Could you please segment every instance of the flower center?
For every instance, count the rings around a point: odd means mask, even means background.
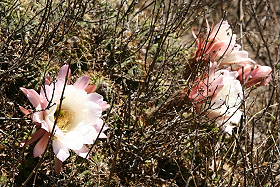
[[[61,109],[59,113],[58,108],[60,107],[57,107],[57,109],[55,113],[55,117],[57,118],[57,125],[62,131],[66,132],[70,130],[73,126],[74,112],[68,109]]]

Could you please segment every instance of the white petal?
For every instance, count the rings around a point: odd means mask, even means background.
[[[64,161],[70,156],[70,154],[68,148],[64,145],[63,144],[63,143],[58,140],[53,140],[52,146],[53,144],[53,150],[56,156],[59,160],[63,162]]]
[[[98,132],[96,132],[95,128],[93,126],[89,125],[81,125],[74,130],[77,131],[78,134],[79,132],[79,135],[83,138],[82,142],[84,143],[82,144],[93,144],[93,141],[97,138]]]
[[[74,150],[75,153],[84,158],[86,158],[86,157],[88,154],[89,149],[85,146],[84,146],[79,150]]]
[[[68,132],[62,137],[58,139],[66,146],[66,147],[70,149],[77,150],[81,149],[84,143],[83,140],[84,139],[82,135],[77,131],[73,130],[73,131]]]
[[[225,125],[224,130],[225,132],[231,135],[232,135],[233,130],[235,127],[236,126],[229,125]]]
[[[92,94],[88,94],[88,96],[89,100],[90,100],[100,105],[102,109],[102,111],[104,111],[111,106],[107,103],[107,102],[103,100],[103,96],[97,93],[90,93]]]

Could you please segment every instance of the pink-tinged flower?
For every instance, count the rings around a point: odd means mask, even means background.
[[[103,120],[101,119],[102,111],[106,110],[109,106],[103,99],[101,95],[94,93],[96,87],[92,85],[89,85],[90,79],[88,76],[84,76],[78,79],[73,85],[69,83],[70,75],[70,69],[68,65],[64,65],[58,74],[56,82],[51,82],[51,79],[46,80],[46,84],[41,88],[40,95],[33,89],[20,88],[28,98],[35,109],[35,111],[33,112],[22,107],[20,107],[24,114],[31,115],[32,120],[33,120],[39,129],[33,134],[31,139],[26,141],[25,144],[29,144],[37,142],[34,149],[34,156],[37,157],[42,155],[46,148],[53,129],[54,128],[52,143],[53,150],[59,161],[64,162],[70,155],[70,149],[82,157],[86,157],[89,150],[85,144],[92,144],[100,132],[100,138],[107,138],[103,131],[109,127],[105,126],[102,130]],[[63,99],[61,105],[59,107],[63,90],[64,90]],[[55,128],[54,126],[56,117],[57,121]]]
[[[238,72],[233,72],[226,70],[221,70],[214,72],[212,67],[209,74],[203,80],[199,80],[199,83],[192,90],[189,95],[189,97],[192,101],[198,111],[201,112],[204,110],[205,114],[211,119],[216,119],[218,124],[223,125],[226,132],[231,133],[231,124],[236,124],[240,121],[242,113],[239,108],[240,108],[243,98],[242,86],[238,80],[237,81]]]
[[[237,44],[236,44],[233,49],[233,50],[223,57],[219,63],[219,66],[222,67],[231,67],[232,70],[237,71],[238,69],[248,65],[252,66],[256,64],[256,62],[250,58],[248,52],[244,50],[240,50],[241,48],[241,46]]]
[[[230,26],[227,21],[221,21],[219,24],[215,25],[211,32],[210,32],[210,28],[208,25],[208,29],[207,29],[209,33],[202,37],[197,37],[197,42],[198,48],[196,52],[196,59],[198,60],[202,59],[203,60],[214,62],[218,61],[221,57],[226,55],[231,51],[232,51],[235,45],[236,41],[236,35],[232,33],[232,28],[231,30]]]
[[[236,43],[236,35],[232,33],[230,26],[227,21],[221,21],[219,24],[215,25],[211,32],[208,25],[208,30],[209,34],[202,37],[198,37],[196,40],[197,42],[198,48],[196,52],[196,59],[199,60],[209,61],[214,62],[218,62],[219,66],[226,67],[232,66],[231,67],[234,71],[241,67],[248,64],[256,64],[253,60],[248,57],[248,51],[240,50],[241,46]]]
[[[248,87],[255,86],[264,86],[269,84],[269,83],[272,79],[271,72],[272,74],[272,68],[268,66],[264,66],[258,65],[254,66],[248,65],[241,68],[238,71],[239,75],[238,79],[242,82]]]

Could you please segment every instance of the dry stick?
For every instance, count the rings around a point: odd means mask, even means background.
[[[243,161],[243,178],[244,186],[246,187],[247,185],[247,166],[248,164],[246,158],[247,158],[246,156],[247,152],[246,148],[247,150],[247,134],[246,121],[244,120],[247,120],[242,118],[244,118],[242,115],[240,123],[241,128],[243,126],[245,132],[243,132],[245,135],[245,140],[244,151],[238,141],[238,139],[236,138],[237,144],[241,152],[242,157]],[[242,129],[240,133],[243,131]],[[233,136],[236,137],[235,135]],[[245,109],[245,106],[244,107]],[[245,112],[244,113],[245,115]]]
[[[14,10],[18,7],[17,2],[20,0],[16,0],[13,4],[8,10],[4,11],[4,15],[7,14],[7,17],[11,17],[9,16],[11,15],[13,10]],[[2,20],[3,19],[0,19],[0,23]],[[9,14],[6,13],[9,12]]]
[[[258,19],[256,14],[255,9],[254,9],[252,0],[248,0],[250,1],[251,10],[253,14],[253,17],[257,26],[257,28],[259,32],[264,45],[267,52],[267,53],[269,60],[270,66],[273,67],[273,64],[270,51],[266,40],[265,39],[263,34],[263,30],[262,30]]]
[[[185,183],[186,185],[187,183],[187,181],[184,176],[181,170],[181,168],[179,164],[176,160],[177,159],[173,159],[177,166],[179,170],[179,172],[182,178]],[[207,171],[206,170],[206,172],[207,172]]]
[[[155,17],[154,16],[156,9],[156,2],[153,7],[153,9],[152,13],[153,17],[151,18],[151,22],[149,27],[150,29],[150,30],[149,34],[147,38],[148,42],[148,44],[146,48],[145,58],[144,63],[144,68],[146,75],[145,81],[144,81],[145,83],[146,88],[147,86],[147,80],[149,76],[149,70],[147,70],[147,63],[148,53],[150,49],[152,44],[151,45],[152,41],[152,38],[154,34],[155,28],[154,29],[157,19],[158,19],[159,11],[157,13]],[[142,90],[141,88],[141,91],[145,89],[144,85]]]
[[[244,123],[245,135],[245,151],[244,149],[245,155],[247,152],[248,143],[247,134],[247,130],[248,132],[247,125],[249,123],[245,122],[247,121],[246,112],[245,94],[245,90],[243,86],[242,91],[243,97],[243,101],[242,103],[244,112],[243,113],[244,116],[240,119],[242,120],[241,123],[243,122]],[[243,0],[240,0],[239,3],[240,7],[239,5],[240,16],[239,14],[240,27],[241,45],[241,49],[243,49],[243,32],[242,28],[243,24],[243,9],[242,4],[243,6]],[[246,173],[247,173],[246,169],[246,165],[247,161],[245,160],[244,161],[244,186],[247,186],[247,177]],[[242,75],[243,83],[245,78],[244,75],[244,67],[242,67]],[[253,133],[252,136],[252,140],[251,147],[253,144]],[[251,149],[251,153],[253,154],[253,149]],[[252,171],[254,176],[255,176],[253,169]],[[252,132],[254,132],[253,129]],[[244,158],[246,159],[246,157]]]
[[[28,177],[24,182],[22,185],[22,186],[26,186],[27,182],[30,180],[34,173],[35,174],[36,174],[39,168],[42,164],[44,160],[43,159],[46,153],[49,146],[50,146],[51,138],[54,134],[55,133],[55,129],[58,119],[58,115],[55,119],[54,123],[50,136],[48,140],[47,146],[43,153],[42,154],[40,159],[37,164]],[[60,113],[62,106],[62,102],[64,98],[63,98],[65,90],[67,84],[69,71],[70,67],[70,65],[68,65],[67,71],[64,84],[63,87],[62,93],[60,98],[60,102],[58,108],[58,113]]]
[[[255,182],[258,183],[258,186],[261,186],[260,182],[255,174],[254,166],[253,161],[254,161],[253,158],[254,154],[253,156],[254,141],[255,127],[255,123],[253,120],[252,127],[251,138],[252,136],[251,140],[250,151],[250,157],[251,167]]]
[[[146,84],[142,86],[142,88],[140,87],[137,92],[136,102],[135,105],[137,109],[138,103],[141,94],[145,89],[147,85],[147,79],[148,75],[147,64],[148,53],[151,47],[151,43],[154,32],[154,26],[156,22],[156,18],[154,22],[154,16],[153,18],[152,16],[151,21],[149,28],[149,32],[145,42],[144,43],[141,47],[145,45],[147,42],[147,45],[144,60],[144,70],[146,74],[146,77],[144,81],[145,83]],[[155,2],[153,7],[152,14],[153,15],[155,14],[156,4],[156,2],[154,1],[152,2]],[[152,6],[152,3],[151,4]]]

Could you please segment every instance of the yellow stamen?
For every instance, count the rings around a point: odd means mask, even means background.
[[[57,120],[57,125],[62,131],[66,131],[70,130],[73,126],[73,122],[74,114],[71,110],[63,109],[59,110],[61,111],[59,113],[57,108],[57,111],[55,113],[55,117],[59,118]]]

